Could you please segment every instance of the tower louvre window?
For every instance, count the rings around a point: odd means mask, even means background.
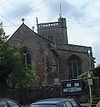
[[[52,36],[48,36],[48,40],[53,41],[53,37]]]

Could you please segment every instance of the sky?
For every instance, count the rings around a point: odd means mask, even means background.
[[[100,35],[99,37],[100,31],[100,0],[23,0],[0,0],[0,21],[3,22],[3,27],[5,31],[6,35],[10,35],[11,36],[18,28],[22,23],[22,18],[26,19],[24,23],[31,28],[34,26],[36,32],[36,17],[38,17],[38,22],[41,23],[56,21],[58,20],[60,12],[60,9],[61,9],[62,17],[66,18],[67,24],[68,40],[69,44],[73,44],[92,47],[93,52],[93,56],[95,57],[96,64],[95,64],[96,66],[100,64],[100,51],[99,46],[100,48],[100,41],[99,43]],[[60,8],[60,4],[61,4],[61,8]]]

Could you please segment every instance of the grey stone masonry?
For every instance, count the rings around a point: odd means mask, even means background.
[[[13,47],[17,45],[18,44],[20,44],[22,48],[25,47],[30,51],[31,61],[32,62],[31,65],[36,68],[38,74],[40,78],[39,79],[40,85],[55,84],[54,82],[60,80],[64,80],[71,79],[75,78],[82,73],[91,69],[94,68],[94,60],[92,50],[92,48],[90,47],[83,46],[71,44],[68,43],[67,31],[66,18],[59,17],[57,22],[40,23],[39,24],[37,20],[37,32],[39,33],[36,33],[31,29],[23,23],[15,32],[10,38],[8,41],[11,46]]]
[[[60,18],[59,17],[58,22],[43,23],[37,24],[37,28],[38,34],[39,34],[44,37],[51,40],[52,41],[57,45],[59,43],[68,43],[67,30],[66,23],[66,19],[64,18]]]

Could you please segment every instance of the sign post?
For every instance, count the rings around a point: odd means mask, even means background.
[[[90,107],[92,106],[92,88],[91,87],[93,84],[91,73],[91,71],[89,71],[88,74],[88,81],[89,91],[90,103]]]
[[[90,107],[92,106],[92,90],[91,86],[93,85],[92,78],[93,71],[92,73],[91,68],[92,68],[91,65],[91,52],[92,51],[88,50],[89,62],[89,68],[90,70],[88,72],[88,81],[89,91],[90,103]]]

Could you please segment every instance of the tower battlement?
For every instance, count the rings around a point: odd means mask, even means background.
[[[42,28],[43,26],[43,28],[54,27],[59,27],[59,22],[52,22],[48,23],[42,23],[38,24],[38,28]]]
[[[37,24],[37,28],[44,28],[57,27],[65,27],[66,29],[66,19],[64,18],[58,18],[58,22],[54,22],[44,23]]]
[[[42,35],[43,37],[48,39],[57,44],[61,43],[68,44],[67,31],[66,22],[66,18],[64,18],[60,17],[59,19],[58,17],[58,21],[54,22],[40,23],[39,24],[37,19],[37,28],[38,34]]]

